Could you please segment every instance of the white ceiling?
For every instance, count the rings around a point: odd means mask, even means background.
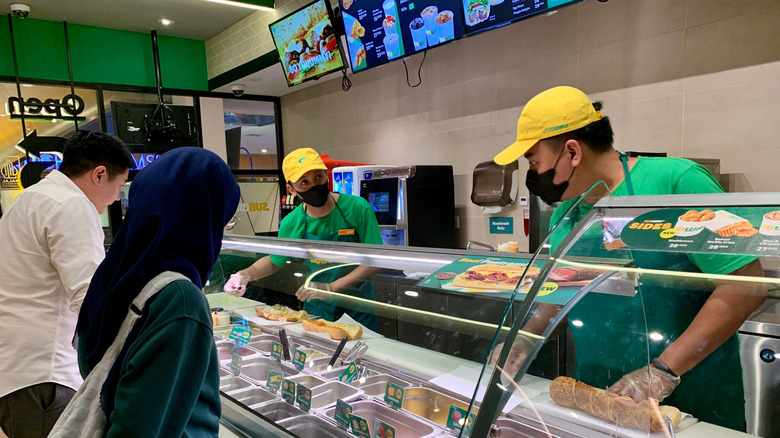
[[[148,32],[156,28],[159,34],[205,41],[257,10],[211,2],[204,0],[14,0],[6,3],[25,3],[31,7],[30,18],[55,21],[140,32]],[[174,20],[174,24],[166,27],[158,22],[162,17]]]

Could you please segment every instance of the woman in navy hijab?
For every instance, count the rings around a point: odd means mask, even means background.
[[[218,359],[214,341],[209,307],[202,289],[220,252],[224,227],[236,211],[239,198],[239,189],[229,169],[217,155],[201,148],[185,147],[167,152],[139,173],[131,185],[127,215],[105,259],[94,275],[80,312],[76,331],[80,370],[84,378],[96,366],[116,337],[129,310],[141,314],[128,336],[101,389],[101,406],[108,419],[108,436],[165,437],[217,436],[220,413]],[[143,309],[135,309],[132,302],[150,281],[167,270],[187,278],[171,282],[149,299]]]

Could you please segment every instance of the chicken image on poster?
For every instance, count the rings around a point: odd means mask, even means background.
[[[321,0],[310,4],[274,23],[269,26],[280,58],[281,63],[287,77],[288,85],[292,86],[337,70],[341,70],[344,66],[337,38],[330,17],[328,6],[325,1]]]

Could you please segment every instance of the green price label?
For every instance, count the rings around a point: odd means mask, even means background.
[[[234,376],[238,376],[240,373],[243,358],[238,354],[234,352],[233,352],[231,356],[231,371]]]
[[[351,362],[347,368],[341,373],[339,377],[339,381],[347,384],[351,383],[358,374],[355,362]]]
[[[393,407],[397,408],[401,408],[403,403],[404,388],[398,385],[388,382],[386,388],[384,396],[384,401]]]
[[[230,333],[229,338],[235,341],[239,344],[243,344],[247,343],[250,339],[252,333],[248,328],[239,326],[234,326]]]
[[[282,398],[287,402],[291,404],[295,404],[296,394],[296,382],[285,379],[283,379],[282,384]]]
[[[371,438],[371,432],[368,425],[368,421],[364,418],[353,414],[350,420],[352,433],[356,436],[362,438]]]
[[[300,408],[305,412],[309,412],[311,406],[312,390],[300,384],[297,387],[297,394],[296,399],[298,403]]]
[[[374,427],[374,438],[396,438],[396,432],[394,427],[380,420],[375,418]]]
[[[349,429],[351,414],[353,410],[351,405],[347,403],[340,399],[337,399],[336,410],[335,408],[334,417],[339,427],[345,430]]]
[[[272,371],[274,370],[268,372],[268,374],[266,386],[270,389],[275,393],[280,389],[283,378],[283,373],[278,371]]]
[[[296,367],[297,368],[302,371],[304,368],[307,355],[303,352],[295,348],[293,358],[293,363]]]
[[[272,342],[271,355],[273,358],[280,362],[281,362],[282,358],[282,346],[280,343],[276,342]]]
[[[467,436],[469,435],[474,424],[476,417],[473,413],[469,414],[467,419],[467,411],[454,405],[451,405],[449,411],[446,425],[449,429],[458,430],[465,427],[465,431]]]

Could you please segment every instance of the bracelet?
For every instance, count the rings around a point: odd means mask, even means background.
[[[651,364],[656,368],[673,376],[674,377],[680,377],[672,371],[664,362],[659,359],[661,358],[656,358],[652,359]]]

